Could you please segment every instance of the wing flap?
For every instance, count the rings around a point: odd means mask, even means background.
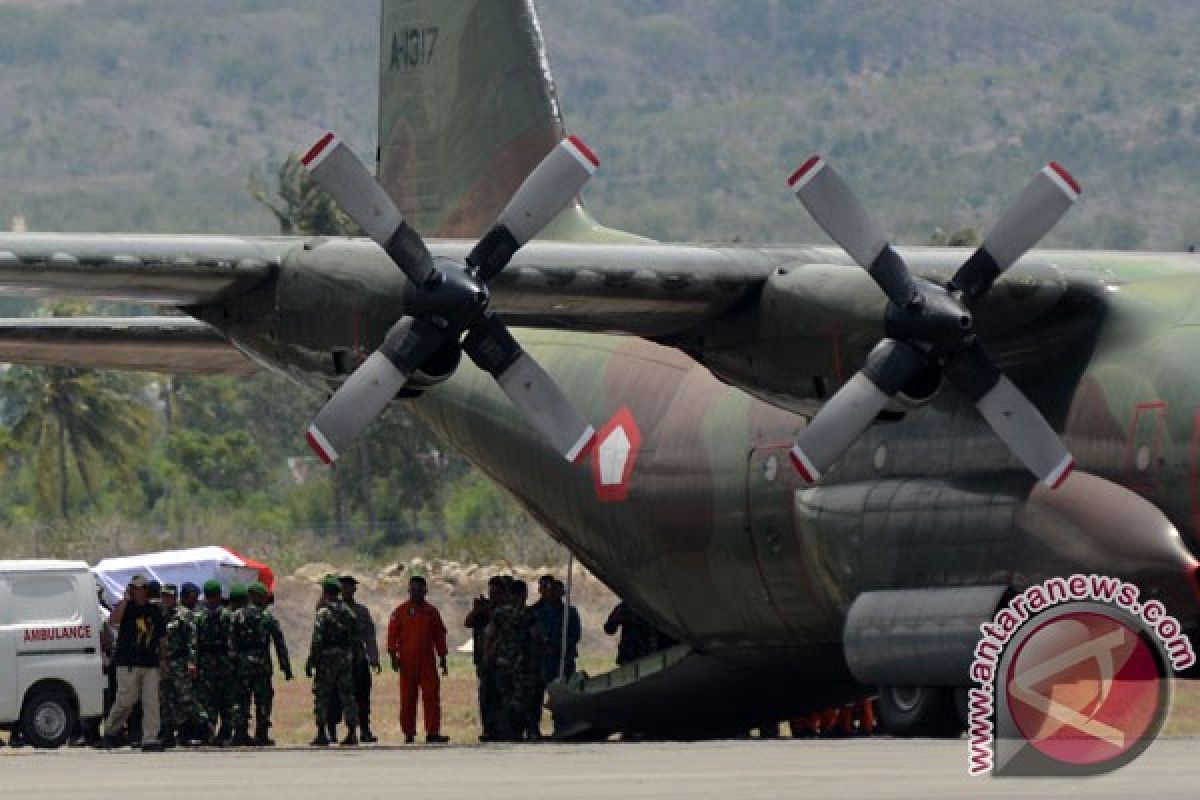
[[[168,317],[48,318],[0,319],[0,362],[24,364],[207,375],[220,374],[249,375],[259,368],[226,340],[219,331],[206,323],[189,317]]]

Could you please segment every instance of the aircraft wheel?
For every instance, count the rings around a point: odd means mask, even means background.
[[[885,687],[880,689],[877,707],[880,726],[883,732],[894,736],[903,737],[957,738],[963,732],[953,689],[944,687]]]

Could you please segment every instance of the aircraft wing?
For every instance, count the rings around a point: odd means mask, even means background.
[[[295,244],[298,239],[204,236],[98,234],[0,233],[0,291],[11,294],[65,295],[179,307],[211,303],[247,290],[268,277],[277,266],[283,251]]]
[[[769,275],[783,266],[830,265],[844,279],[821,281],[814,294],[786,298],[805,329],[838,329],[847,342],[846,357],[857,364],[854,342],[871,343],[880,331],[884,301],[865,272],[850,265],[844,251],[830,247],[763,247],[536,241],[520,251],[509,266],[493,279],[493,307],[513,326],[623,333],[662,339],[701,334],[720,345],[720,322],[758,302]],[[226,302],[272,278],[305,238],[167,235],[0,233],[0,293],[89,298],[181,308]],[[0,320],[0,361],[199,373],[247,373],[255,368],[215,327],[187,317],[162,318]],[[1039,318],[1055,301],[1068,281],[1053,262],[1033,257],[998,280],[1005,290],[991,292],[978,309],[982,329],[994,333]],[[400,296],[404,279],[377,245],[365,239],[323,239],[297,256],[297,267],[309,262],[339,265],[335,275],[354,279],[346,285],[360,292],[376,292],[390,305]],[[963,256],[956,250],[905,251],[918,273],[941,282]],[[462,261],[472,243],[461,240],[432,240],[433,254]],[[998,353],[1006,368],[1025,359],[1001,345]],[[734,333],[759,337],[757,328]]]
[[[32,318],[0,319],[0,361],[33,365],[50,365],[187,374],[224,374],[249,375],[259,368],[229,343],[219,331],[202,321],[182,316],[163,317],[60,318]]]
[[[273,274],[285,249],[294,246],[297,239],[203,236],[96,234],[0,233],[0,293],[21,295],[62,296],[178,307],[218,302],[251,289]],[[0,319],[0,362],[199,374],[249,374],[258,369],[214,327],[185,315],[147,317],[30,318]]]

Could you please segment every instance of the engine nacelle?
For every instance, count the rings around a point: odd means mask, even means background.
[[[1008,586],[988,586],[872,591],[859,595],[848,612],[843,637],[847,662],[854,677],[864,685],[898,687],[964,687],[970,685],[970,667],[980,635],[980,626],[994,617],[1009,591]]]
[[[758,303],[743,314],[711,327],[692,354],[724,380],[782,407],[805,413],[814,409],[813,401],[823,402],[860,366],[883,333],[882,322],[887,301],[865,270],[849,264],[782,264],[771,273],[763,287]]]

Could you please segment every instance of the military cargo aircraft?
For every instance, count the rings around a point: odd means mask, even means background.
[[[332,133],[308,150],[306,167],[369,235],[364,239],[58,234],[0,234],[0,282],[7,290],[138,302],[181,310],[185,316],[0,321],[0,358],[12,362],[196,373],[280,372],[330,397],[307,436],[326,462],[345,452],[386,405],[399,402],[515,496],[549,531],[634,608],[682,644],[604,676],[555,688],[551,702],[560,735],[596,736],[618,731],[685,737],[720,735],[876,692],[889,729],[906,734],[958,732],[977,629],[1011,593],[1049,577],[1084,571],[1133,580],[1196,631],[1200,615],[1200,383],[1191,362],[1200,345],[1200,260],[1187,254],[1031,250],[1081,193],[1078,183],[1057,163],[1037,170],[977,250],[890,247],[833,164],[801,153],[789,185],[837,246],[706,246],[659,243],[599,225],[577,200],[599,161],[585,143],[565,133],[534,8],[529,0],[383,0],[379,140],[375,175]]]

